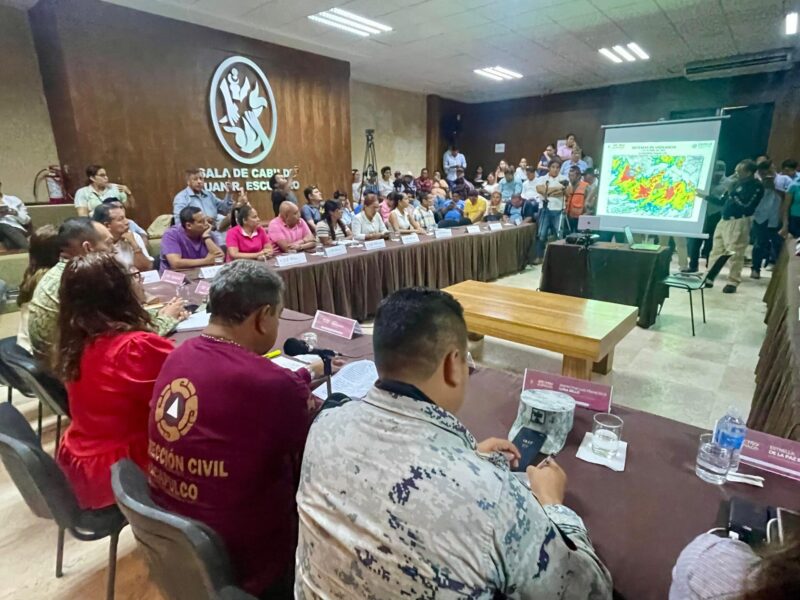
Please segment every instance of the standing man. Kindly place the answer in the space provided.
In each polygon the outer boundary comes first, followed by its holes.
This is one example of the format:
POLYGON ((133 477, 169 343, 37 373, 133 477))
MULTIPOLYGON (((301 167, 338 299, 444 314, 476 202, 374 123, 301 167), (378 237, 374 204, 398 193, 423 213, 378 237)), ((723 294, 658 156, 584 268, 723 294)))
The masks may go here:
POLYGON ((761 268, 776 263, 782 244, 783 239, 778 233, 781 228, 781 208, 785 194, 776 190, 776 176, 771 167, 771 161, 766 161, 758 165, 758 170, 761 182, 764 187, 764 194, 753 215, 752 231, 754 240, 750 278, 755 279, 760 279, 761 268))
POLYGON ((443 157, 443 165, 445 176, 451 188, 457 177, 456 169, 460 167, 465 170, 467 165, 465 157, 462 153, 459 152, 458 147, 454 144, 445 153, 443 157))
POLYGON ((589 185, 581 176, 581 173, 577 167, 573 167, 569 170, 568 179, 568 186, 566 192, 567 203, 566 206, 567 220, 570 232, 577 232, 579 216, 585 214, 586 202, 586 196, 589 185))
POLYGON ((585 206, 584 214, 589 215, 596 215, 597 203, 599 187, 597 177, 597 170, 593 168, 589 168, 584 173, 583 177, 587 184, 585 206))
POLYGON ((2 192, 2 182, 0 182, 0 242, 9 250, 25 250, 29 249, 28 234, 26 226, 30 221, 30 217, 22 200, 14 196, 4 195, 2 192))
POLYGON ((295 165, 288 178, 281 173, 274 173, 270 178, 269 183, 271 191, 271 198, 273 209, 273 214, 277 217, 280 206, 284 201, 289 201, 296 205, 298 204, 297 198, 292 190, 293 185, 295 182, 299 173, 299 167, 295 165))
POLYGON ((724 195, 733 184, 733 180, 725 177, 726 165, 724 161, 718 160, 715 164, 710 187, 710 193, 706 199, 707 201, 703 232, 709 236, 705 239, 689 238, 688 243, 689 261, 688 272, 695 273, 699 271, 699 260, 701 255, 708 260, 713 244, 714 232, 720 220, 724 195))
POLYGON ((446 292, 411 287, 394 293, 381 303, 375 319, 373 347, 379 379, 365 398, 321 411, 311 427, 304 452, 297 502, 300 526, 296 557, 295 598, 558 598, 562 600, 604 600, 612 598, 612 578, 595 553, 581 518, 563 503, 567 477, 553 459, 527 469, 528 488, 511 472, 503 451, 518 461, 520 452, 506 439, 491 438, 478 443, 456 416, 464 402, 469 378, 466 326, 461 305, 446 292))
POLYGON ((311 232, 316 235, 316 224, 323 219, 319 208, 322 201, 322 194, 316 186, 310 186, 305 188, 303 193, 306 202, 301 209, 301 216, 308 226, 311 232))
POLYGON ((214 265, 217 261, 222 262, 224 254, 221 248, 214 242, 208 217, 198 208, 193 206, 188 206, 179 213, 177 224, 167 230, 162 237, 160 256, 160 271, 167 269, 186 269, 214 265))
POLYGON ((537 188, 538 193, 543 197, 542 208, 539 213, 539 224, 536 257, 533 264, 537 265, 542 263, 546 244, 548 237, 551 233, 557 238, 561 237, 562 214, 564 207, 564 200, 566 189, 564 178, 560 176, 560 162, 554 159, 550 162, 548 175, 540 179, 537 188))
MULTIPOLYGON (((227 192, 222 200, 204 188, 204 175, 201 169, 197 168, 186 169, 187 187, 174 196, 173 205, 173 215, 175 224, 179 224, 181 211, 185 208, 190 207, 198 208, 209 220, 211 227, 211 234, 216 245, 220 247, 226 242, 220 230, 225 229, 223 221, 226 215, 230 215, 233 206, 233 202, 229 183, 226 183, 227 192)), ((246 201, 246 195, 243 189, 239 191, 239 202, 246 201)), ((227 223, 230 223, 229 217, 227 223)))
MULTIPOLYGON (((744 160, 737 165, 736 170, 738 181, 722 198, 723 204, 720 221, 715 231, 712 251, 708 263, 709 269, 723 253, 731 254, 728 282, 723 289, 723 293, 735 293, 741 281, 741 272, 744 262, 744 254, 749 241, 751 218, 764 194, 764 186, 755 178, 756 164, 753 160, 744 160)), ((714 280, 709 279, 705 287, 713 287, 714 280)))
POLYGON ((297 523, 295 499, 298 469, 310 421, 308 405, 311 379, 321 374, 320 363, 293 371, 281 367, 262 356, 275 346, 282 307, 283 284, 280 276, 260 262, 240 260, 226 264, 212 281, 208 302, 209 324, 202 334, 183 343, 169 355, 155 384, 149 418, 149 480, 154 502, 164 508, 206 524, 222 537, 242 587, 252 595, 279 600, 291 598, 297 523), (175 468, 175 463, 164 460, 165 455, 184 457, 186 468, 175 468))

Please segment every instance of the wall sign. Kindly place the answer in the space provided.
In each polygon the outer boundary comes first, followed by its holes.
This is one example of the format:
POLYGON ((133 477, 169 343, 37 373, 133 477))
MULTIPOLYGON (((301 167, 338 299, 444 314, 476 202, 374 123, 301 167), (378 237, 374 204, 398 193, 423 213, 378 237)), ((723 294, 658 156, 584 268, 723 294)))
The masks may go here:
POLYGON ((210 87, 209 102, 211 121, 218 139, 227 153, 238 162, 250 165, 263 161, 269 153, 275 140, 277 129, 277 108, 273 92, 265 74, 257 64, 247 57, 234 56, 226 59, 215 70, 210 87))

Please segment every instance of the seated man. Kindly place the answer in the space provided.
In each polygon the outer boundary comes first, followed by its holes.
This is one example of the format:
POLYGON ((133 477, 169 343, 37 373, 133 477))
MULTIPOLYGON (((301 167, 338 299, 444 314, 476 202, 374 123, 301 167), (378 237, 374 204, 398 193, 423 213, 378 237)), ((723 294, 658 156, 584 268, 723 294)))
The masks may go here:
POLYGON ((310 420, 308 404, 312 377, 322 374, 321 363, 292 372, 261 356, 275 345, 282 308, 283 279, 260 262, 240 260, 226 264, 212 281, 208 304, 210 322, 204 333, 185 342, 169 355, 156 382, 150 408, 149 430, 150 482, 153 498, 159 506, 205 523, 222 537, 243 589, 262 598, 290 598, 297 523, 295 500, 298 469, 310 420), (167 463, 165 455, 181 459, 167 463))
POLYGON ((321 412, 310 429, 305 449, 297 499, 300 521, 295 580, 295 598, 417 598, 482 598, 559 598, 563 600, 611 599, 611 577, 595 554, 581 519, 563 504, 566 476, 553 460, 527 469, 530 490, 511 472, 501 451, 519 457, 518 451, 509 440, 492 438, 479 444, 455 416, 464 401, 470 372, 467 363, 467 330, 461 306, 447 292, 412 287, 394 293, 382 302, 375 317, 373 344, 379 379, 363 401, 353 400, 321 412))
POLYGON ((29 246, 29 233, 26 227, 30 222, 31 219, 22 200, 14 196, 6 195, 2 194, 2 182, 0 182, 0 241, 7 250, 28 250, 29 246))
POLYGON ((306 203, 301 207, 301 216, 308 226, 310 231, 316 235, 316 224, 322 220, 322 215, 320 210, 320 206, 322 202, 322 195, 319 189, 315 186, 308 186, 303 192, 306 203))
POLYGON ((268 227, 268 235, 273 244, 276 252, 302 251, 314 248, 316 244, 315 237, 306 222, 300 218, 300 209, 294 204, 287 201, 281 204, 278 216, 271 220, 268 227))
POLYGON ((486 200, 479 195, 478 191, 473 188, 473 189, 468 192, 468 198, 464 206, 464 217, 470 220, 471 223, 478 223, 483 220, 487 210, 488 204, 486 200))
MULTIPOLYGON (((173 217, 176 224, 179 220, 181 211, 188 207, 194 207, 201 210, 212 226, 211 233, 214 243, 220 247, 224 245, 224 236, 221 232, 225 230, 230 224, 230 215, 234 204, 231 193, 230 186, 226 183, 226 196, 221 200, 214 194, 206 189, 203 170, 197 168, 186 169, 187 187, 177 193, 173 200, 173 217)), ((237 204, 241 205, 247 199, 243 188, 239 193, 237 204)))
POLYGON ((71 217, 61 224, 58 231, 58 242, 61 250, 59 262, 46 272, 36 287, 29 307, 29 336, 34 356, 46 364, 50 365, 51 353, 57 332, 60 303, 59 292, 62 276, 68 261, 73 257, 85 255, 90 252, 106 252, 111 250, 113 242, 111 234, 105 226, 86 217, 71 217))
POLYGON ((105 226, 111 234, 115 251, 115 258, 129 270, 146 271, 153 269, 153 259, 149 254, 146 243, 139 234, 130 230, 125 209, 121 204, 115 203, 113 204, 100 204, 95 208, 92 216, 93 220, 105 226))
POLYGON ((224 253, 211 237, 212 229, 205 214, 198 208, 193 206, 187 206, 179 212, 179 222, 164 233, 161 244, 161 251, 160 270, 171 269, 186 269, 214 265, 217 261, 222 262, 224 253))
POLYGON ((524 200, 520 194, 514 194, 511 199, 510 202, 506 203, 504 210, 504 222, 511 223, 517 225, 523 223, 532 223, 536 215, 536 205, 535 203, 524 200))

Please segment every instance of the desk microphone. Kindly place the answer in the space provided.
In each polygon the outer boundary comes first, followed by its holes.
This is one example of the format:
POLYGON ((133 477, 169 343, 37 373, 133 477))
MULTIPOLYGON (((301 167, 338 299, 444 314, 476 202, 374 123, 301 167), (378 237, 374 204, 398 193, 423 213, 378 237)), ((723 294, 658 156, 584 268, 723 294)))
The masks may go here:
POLYGON ((306 354, 314 354, 324 358, 332 358, 338 356, 342 356, 340 353, 329 349, 323 349, 310 346, 303 340, 295 338, 289 338, 284 342, 283 353, 289 356, 296 356, 306 354))

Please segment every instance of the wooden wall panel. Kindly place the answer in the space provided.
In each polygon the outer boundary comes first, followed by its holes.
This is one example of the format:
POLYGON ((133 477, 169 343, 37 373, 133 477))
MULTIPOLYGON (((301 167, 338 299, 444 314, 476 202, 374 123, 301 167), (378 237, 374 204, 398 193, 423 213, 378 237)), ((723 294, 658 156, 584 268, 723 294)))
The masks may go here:
MULTIPOLYGON (((546 144, 564 137, 567 132, 575 132, 585 151, 599 162, 603 136, 601 126, 605 124, 640 122, 669 118, 671 111, 676 111, 773 102, 775 107, 769 143, 769 154, 778 160, 788 157, 800 158, 800 66, 786 72, 693 82, 680 78, 623 85, 584 91, 487 103, 470 104, 439 100, 433 102, 437 109, 437 123, 458 113, 462 115, 463 130, 459 142, 468 162, 468 174, 473 173, 476 166, 482 165, 485 173, 503 157, 515 163, 523 156, 530 161, 537 160, 546 144), (506 152, 502 155, 494 153, 494 143, 506 143, 506 152)), ((439 139, 428 140, 429 158, 436 148, 445 146, 439 131, 439 139)), ((428 123, 429 136, 435 130, 434 124, 428 123)))
MULTIPOLYGON (((260 168, 288 168, 297 163, 301 168, 300 184, 316 183, 327 197, 337 188, 345 189, 350 176, 349 63, 92 0, 41 0, 31 11, 31 20, 60 158, 74 173, 71 188, 82 186, 85 165, 96 162, 106 166, 113 181, 123 182, 131 187, 139 203, 135 218, 146 224, 159 214, 171 212, 171 199, 185 184, 183 172, 188 167, 245 167, 228 156, 216 138, 209 115, 208 98, 210 82, 217 65, 231 55, 248 56, 262 68, 272 86, 278 110, 277 136, 271 151, 260 168)), ((250 192, 250 198, 264 218, 272 215, 268 192, 250 192)))

